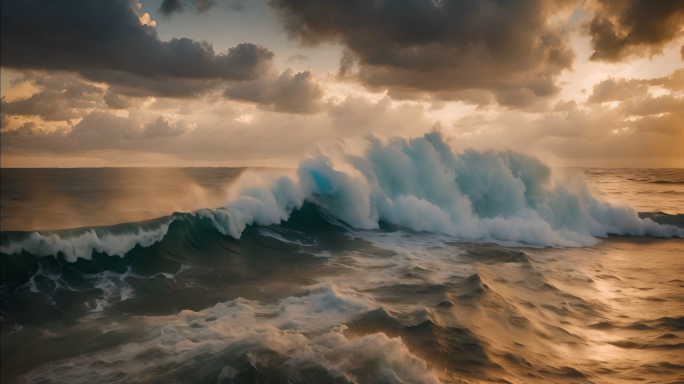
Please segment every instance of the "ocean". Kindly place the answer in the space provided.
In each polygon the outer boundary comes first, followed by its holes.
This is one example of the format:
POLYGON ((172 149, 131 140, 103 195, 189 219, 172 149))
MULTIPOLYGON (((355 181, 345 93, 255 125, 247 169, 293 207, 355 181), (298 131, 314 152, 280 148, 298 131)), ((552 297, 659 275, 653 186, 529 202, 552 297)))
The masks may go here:
POLYGON ((304 160, 297 170, 205 168, 3 169, 1 173, 1 378, 3 383, 630 383, 684 383, 684 169, 550 169, 534 158, 510 152, 453 152, 437 137, 427 135, 423 138, 374 144, 362 155, 304 160))

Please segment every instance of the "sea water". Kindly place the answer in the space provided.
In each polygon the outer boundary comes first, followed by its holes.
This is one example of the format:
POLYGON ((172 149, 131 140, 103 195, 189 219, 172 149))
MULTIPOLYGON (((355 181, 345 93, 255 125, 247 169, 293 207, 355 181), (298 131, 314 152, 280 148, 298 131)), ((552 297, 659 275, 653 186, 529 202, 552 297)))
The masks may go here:
POLYGON ((363 155, 322 156, 305 159, 296 170, 215 168, 3 169, 1 173, 2 381, 22 383, 530 383, 684 382, 684 169, 551 169, 535 158, 512 152, 453 152, 435 132, 419 138, 372 141, 363 155))

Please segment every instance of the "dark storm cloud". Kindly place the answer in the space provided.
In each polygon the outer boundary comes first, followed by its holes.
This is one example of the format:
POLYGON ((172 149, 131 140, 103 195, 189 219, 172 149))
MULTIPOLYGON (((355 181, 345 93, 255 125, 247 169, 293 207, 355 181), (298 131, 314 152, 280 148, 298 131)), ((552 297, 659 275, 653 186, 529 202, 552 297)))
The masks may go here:
POLYGON ((208 0, 194 0, 194 4, 198 13, 204 12, 216 5, 214 1, 208 0))
POLYGON ((249 82, 236 83, 227 89, 224 94, 225 97, 234 100, 250 102, 274 109, 273 111, 300 114, 305 114, 318 112, 322 108, 321 99, 324 93, 320 86, 309 71, 294 74, 289 68, 278 77, 270 79, 262 79, 249 82))
POLYGON ((75 108, 86 108, 94 106, 95 103, 76 99, 69 99, 62 94, 57 92, 40 92, 27 99, 9 102, 4 100, 0 101, 0 108, 4 114, 11 115, 35 115, 39 116, 46 121, 67 121, 84 116, 83 112, 75 108))
POLYGON ((86 81, 76 74, 68 72, 56 71, 49 73, 37 71, 23 71, 23 77, 15 79, 13 83, 15 85, 24 82, 31 82, 37 87, 47 92, 54 91, 62 93, 68 98, 79 97, 86 95, 99 94, 103 92, 102 89, 86 81))
POLYGON ((348 50, 344 50, 340 59, 340 62, 338 76, 340 78, 344 78, 348 75, 352 73, 353 68, 356 62, 356 58, 354 57, 353 53, 348 50))
POLYGON ((141 97, 149 96, 164 97, 185 98, 199 95, 212 90, 225 83, 225 81, 210 79, 198 79, 176 78, 153 76, 138 76, 118 71, 93 71, 87 70, 82 72, 85 77, 93 81, 110 84, 110 90, 119 94, 130 96, 141 97))
MULTIPOLYGON (((166 17, 170 17, 175 13, 183 13, 187 7, 179 0, 163 0, 160 6, 160 8, 156 11, 166 17)), ((191 2, 191 6, 195 9, 197 13, 201 13, 206 11, 216 5, 214 1, 208 0, 195 0, 191 2)))
MULTIPOLYGON (((564 69, 571 68, 574 56, 562 27, 551 25, 552 15, 565 7, 572 7, 574 1, 530 0, 521 1, 467 0, 383 0, 379 1, 345 0, 273 0, 269 4, 281 14, 287 33, 304 45, 315 45, 328 41, 340 41, 358 60, 358 79, 370 88, 385 89, 406 94, 427 93, 442 99, 459 99, 458 91, 484 89, 492 91, 499 103, 514 106, 529 103, 528 99, 548 96, 556 93, 558 88, 554 83, 555 77, 564 69)), ((346 75, 354 62, 349 55, 342 57, 340 75, 346 75)))
POLYGON ((166 17, 170 17, 173 13, 183 13, 185 9, 184 5, 178 0, 163 0, 158 11, 160 13, 166 17))
POLYGON ((108 90, 105 94, 103 99, 105 103, 109 108, 114 109, 126 109, 130 108, 134 106, 134 101, 130 98, 125 96, 108 90))
POLYGON ((682 35, 682 29, 684 25, 684 0, 598 0, 595 14, 589 25, 589 31, 592 37, 592 43, 595 50, 590 59, 613 62, 618 61, 634 53, 648 52, 653 53, 661 52, 664 45, 682 35))
POLYGON ((311 59, 310 58, 304 55, 298 54, 291 56, 286 59, 285 62, 301 62, 308 61, 311 59))
MULTIPOLYGON (((160 40, 154 28, 142 24, 128 0, 2 0, 1 5, 1 66, 17 69, 52 69, 76 71, 93 80, 135 86, 135 82, 140 79, 157 84, 158 93, 166 92, 164 83, 169 80, 183 80, 206 81, 212 79, 235 80, 250 80, 258 78, 271 70, 273 53, 258 45, 244 43, 228 50, 226 54, 216 54, 211 44, 183 38, 166 41, 160 40)), ((170 92, 180 95, 193 93, 177 89, 170 92)))

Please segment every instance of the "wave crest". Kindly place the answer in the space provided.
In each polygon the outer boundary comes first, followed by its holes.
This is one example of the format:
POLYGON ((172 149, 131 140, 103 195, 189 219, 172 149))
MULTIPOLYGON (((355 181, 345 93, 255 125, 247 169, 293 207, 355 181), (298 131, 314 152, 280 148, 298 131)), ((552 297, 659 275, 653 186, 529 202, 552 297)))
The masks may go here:
POLYGON ((349 225, 363 229, 374 229, 382 221, 419 231, 431 232, 465 239, 491 241, 510 241, 543 246, 588 246, 597 243, 597 238, 611 234, 666 237, 684 237, 683 229, 670 225, 661 225, 649 219, 641 219, 632 208, 612 205, 595 198, 581 179, 552 183, 551 170, 538 159, 509 151, 503 152, 470 150, 459 154, 451 150, 439 132, 431 132, 422 137, 410 139, 396 138, 385 144, 373 137, 364 157, 346 156, 343 161, 346 171, 336 170, 330 158, 322 156, 304 161, 298 169, 299 181, 307 200, 312 200, 349 225))
POLYGON ((25 233, 19 233, 16 237, 9 234, 3 236, 0 252, 6 254, 16 254, 25 251, 37 256, 56 256, 61 253, 67 261, 74 262, 79 258, 91 259, 93 252, 104 253, 108 255, 122 257, 129 251, 137 246, 148 247, 162 240, 167 233, 171 222, 175 220, 175 216, 170 216, 145 224, 125 224, 108 227, 99 227, 57 231, 37 231, 25 233))

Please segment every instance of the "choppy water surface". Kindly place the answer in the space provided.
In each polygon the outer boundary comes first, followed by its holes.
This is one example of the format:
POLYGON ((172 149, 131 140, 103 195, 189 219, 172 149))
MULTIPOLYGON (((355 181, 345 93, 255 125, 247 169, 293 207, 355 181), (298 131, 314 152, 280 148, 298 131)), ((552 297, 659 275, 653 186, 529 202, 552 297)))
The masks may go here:
MULTIPOLYGON (((152 184, 150 180, 127 176, 127 183, 91 183, 104 170, 44 170, 38 171, 2 170, 2 382, 32 383, 477 383, 481 382, 544 383, 667 383, 684 381, 684 245, 681 228, 683 170, 585 170, 590 189, 603 200, 634 202, 646 220, 621 215, 623 226, 605 218, 618 214, 591 200, 571 199, 549 186, 525 204, 546 220, 544 203, 562 220, 534 233, 534 214, 486 211, 509 195, 459 190, 472 201, 473 228, 486 232, 449 232, 452 224, 461 231, 467 221, 434 223, 438 210, 424 216, 424 200, 449 212, 449 203, 434 197, 426 181, 413 191, 419 203, 403 205, 413 223, 380 206, 376 227, 363 228, 363 216, 343 216, 358 205, 349 205, 350 198, 365 199, 320 168, 301 168, 293 186, 273 177, 235 198, 223 209, 186 211, 144 222, 97 227, 122 202, 111 195, 137 200, 130 206, 143 208, 145 199, 130 193, 131 185, 152 184), (52 178, 71 187, 50 190, 57 200, 78 202, 67 209, 91 228, 31 232, 35 229, 55 229, 53 217, 48 228, 26 227, 48 203, 34 200, 48 193, 35 178, 52 178), (594 221, 580 221, 581 225, 605 225, 601 228, 578 229, 576 210, 585 209, 594 221), (284 218, 265 208, 284 207, 294 198, 295 204, 284 218), (306 192, 305 175, 318 175, 317 191, 306 192), (91 201, 103 195, 114 205, 91 201), (580 244, 588 237, 596 239, 593 245, 580 244), (553 243, 575 240, 574 247, 553 243), (648 235, 610 235, 618 232, 648 235), (510 223, 521 233, 510 233, 510 223), (91 212, 100 203, 101 213, 91 212)), ((192 179, 219 192, 243 171, 230 169, 186 170, 172 172, 183 175, 180 196, 192 179)), ((403 192, 386 197, 398 208, 408 188, 395 175, 390 187, 403 192)), ((172 196, 168 169, 164 175, 164 200, 172 196)), ((467 181, 485 185, 492 172, 467 181)), ((515 178, 526 179, 523 170, 515 178)))

